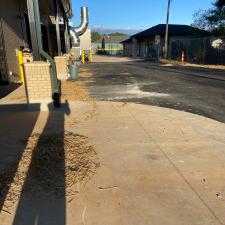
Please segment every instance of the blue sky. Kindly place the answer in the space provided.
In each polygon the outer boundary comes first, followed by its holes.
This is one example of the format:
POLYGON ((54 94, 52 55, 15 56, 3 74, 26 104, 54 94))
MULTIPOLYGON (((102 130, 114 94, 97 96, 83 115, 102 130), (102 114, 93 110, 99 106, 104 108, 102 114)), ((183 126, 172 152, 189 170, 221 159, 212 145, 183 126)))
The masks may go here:
MULTIPOLYGON (((135 33, 135 31, 142 30, 144 29, 160 23, 165 23, 166 14, 167 0, 101 0, 72 0, 74 16, 73 20, 77 25, 80 21, 80 6, 89 6, 90 22, 90 26, 95 29, 104 31, 113 30, 125 31, 128 33, 135 33)), ((210 7, 213 0, 172 0, 171 9, 170 23, 177 24, 190 24, 192 21, 192 16, 195 11, 199 9, 206 9, 210 7)))

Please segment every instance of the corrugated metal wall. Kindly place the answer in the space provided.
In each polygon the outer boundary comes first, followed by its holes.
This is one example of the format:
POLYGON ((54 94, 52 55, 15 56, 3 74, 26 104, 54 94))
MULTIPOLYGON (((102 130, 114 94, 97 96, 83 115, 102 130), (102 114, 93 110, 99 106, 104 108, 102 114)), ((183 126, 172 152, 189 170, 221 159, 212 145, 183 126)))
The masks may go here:
POLYGON ((24 41, 25 29, 24 31, 22 16, 24 11, 23 9, 26 2, 27 1, 21 0, 1 0, 0 3, 0 16, 2 23, 2 28, 4 40, 5 53, 6 63, 7 61, 8 73, 9 73, 13 75, 18 76, 19 72, 17 60, 16 49, 20 49, 20 46, 24 45, 24 41))
POLYGON ((8 80, 8 71, 6 59, 5 54, 5 50, 4 39, 2 25, 2 21, 0 18, 0 83, 3 82, 7 82, 8 80))

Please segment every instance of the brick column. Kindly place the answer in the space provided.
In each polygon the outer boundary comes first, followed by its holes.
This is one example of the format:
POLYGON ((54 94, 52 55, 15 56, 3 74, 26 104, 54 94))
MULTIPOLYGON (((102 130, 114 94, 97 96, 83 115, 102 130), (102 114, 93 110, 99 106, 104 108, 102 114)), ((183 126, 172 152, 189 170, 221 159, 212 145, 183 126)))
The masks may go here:
POLYGON ((34 61, 35 62, 28 63, 24 63, 23 65, 24 67, 25 83, 27 98, 29 103, 36 102, 52 102, 52 89, 51 80, 50 67, 50 63, 46 62, 34 61))
POLYGON ((67 57, 65 56, 57 56, 53 59, 55 59, 57 74, 57 78, 61 80, 67 80, 68 78, 68 64, 67 57))

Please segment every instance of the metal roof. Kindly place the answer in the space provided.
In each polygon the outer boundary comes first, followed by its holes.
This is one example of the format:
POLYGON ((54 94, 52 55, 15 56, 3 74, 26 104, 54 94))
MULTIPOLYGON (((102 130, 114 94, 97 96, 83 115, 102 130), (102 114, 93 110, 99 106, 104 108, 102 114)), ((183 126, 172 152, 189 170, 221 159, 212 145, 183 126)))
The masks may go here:
MULTIPOLYGON (((200 36, 200 37, 204 36, 208 36, 211 34, 208 32, 203 30, 187 25, 181 25, 173 24, 169 24, 169 36, 200 36)), ((165 34, 166 28, 166 24, 159 24, 157 25, 152 27, 148 29, 136 34, 131 36, 130 38, 123 41, 120 43, 132 43, 132 38, 140 38, 151 37, 157 35, 164 36, 165 34)))
MULTIPOLYGON (((188 36, 196 35, 202 36, 209 35, 209 33, 207 31, 201 30, 197 28, 187 25, 181 25, 173 24, 169 24, 169 35, 188 36)), ((158 35, 165 35, 166 28, 166 24, 159 24, 157 25, 152 27, 146 30, 136 34, 130 37, 136 37, 134 38, 142 37, 146 37, 158 35)))

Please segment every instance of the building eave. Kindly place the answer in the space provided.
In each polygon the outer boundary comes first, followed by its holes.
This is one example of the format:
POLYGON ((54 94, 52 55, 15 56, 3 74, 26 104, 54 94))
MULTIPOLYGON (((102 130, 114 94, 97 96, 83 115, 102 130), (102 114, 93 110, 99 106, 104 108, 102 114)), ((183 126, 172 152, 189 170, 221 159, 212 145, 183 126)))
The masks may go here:
POLYGON ((60 0, 64 8, 64 10, 68 18, 72 18, 73 17, 72 8, 72 4, 71 0, 60 0))

